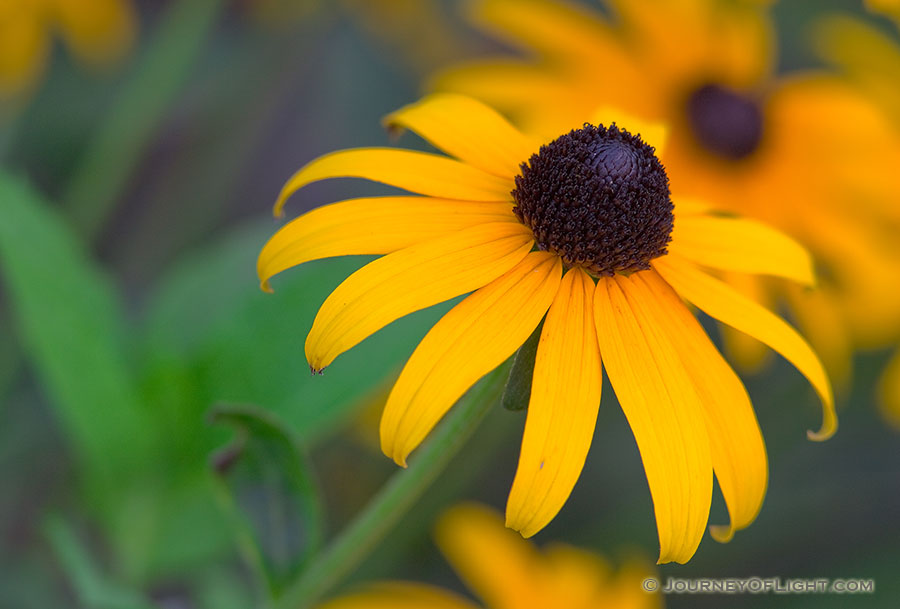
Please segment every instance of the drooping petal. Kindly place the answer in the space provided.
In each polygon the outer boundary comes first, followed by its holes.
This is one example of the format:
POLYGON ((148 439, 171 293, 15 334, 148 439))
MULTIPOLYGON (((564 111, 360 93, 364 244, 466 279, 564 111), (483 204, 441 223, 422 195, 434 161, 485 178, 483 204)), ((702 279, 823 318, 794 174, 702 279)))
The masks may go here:
POLYGON ((538 151, 539 144, 524 135, 493 109, 470 97, 444 93, 429 96, 418 102, 407 106, 387 116, 383 121, 390 128, 408 128, 446 153, 487 172, 505 178, 511 178, 519 173, 521 164, 538 151))
POLYGON ((435 154, 391 148, 359 148, 334 152, 315 159, 296 172, 285 185, 279 195, 274 208, 275 215, 280 217, 286 199, 299 189, 311 183, 329 178, 346 177, 362 178, 390 185, 418 194, 445 198, 478 201, 509 201, 513 184, 511 178, 503 179, 456 160, 435 154))
POLYGON ((478 609, 474 604, 452 592, 424 584, 397 581, 395 582, 383 582, 368 586, 357 592, 331 600, 317 607, 319 609, 478 609))
POLYGON ((510 356, 530 335, 549 307, 559 285, 561 273, 560 258, 545 252, 531 252, 505 274, 468 297, 451 310, 432 328, 419 345, 404 368, 387 401, 381 423, 382 451, 400 465, 405 466, 406 458, 418 445, 446 412, 475 382, 510 356))
POLYGON ((535 362, 531 393, 518 468, 507 503, 506 522, 508 526, 521 532, 524 537, 530 537, 551 521, 567 500, 581 472, 591 443, 601 397, 601 366, 593 308, 594 281, 578 266, 566 273, 545 320, 535 362))
POLYGON ((627 296, 644 304, 652 323, 665 334, 688 373, 700 397, 709 435, 713 468, 730 515, 730 526, 711 526, 712 535, 719 541, 729 541, 736 530, 746 528, 756 517, 761 507, 767 486, 768 474, 766 453, 762 435, 751 402, 743 384, 709 339, 703 329, 672 288, 653 270, 634 274, 632 283, 622 283, 627 296))
POLYGON ((786 235, 755 220, 706 216, 677 216, 671 242, 668 247, 670 252, 707 267, 748 273, 778 276, 810 285, 815 283, 812 257, 801 245, 786 235))
POLYGON ((268 279, 281 271, 312 260, 343 255, 386 254, 478 224, 515 220, 509 203, 464 201, 410 196, 397 197, 372 197, 349 200, 317 208, 293 220, 280 229, 265 245, 258 258, 257 269, 263 289, 268 289, 268 279))
POLYGON ((837 421, 830 382, 818 357, 801 336, 788 324, 771 312, 743 296, 723 282, 708 275, 686 260, 670 255, 653 260, 653 265, 670 285, 684 298, 711 316, 758 339, 782 355, 803 373, 819 394, 823 407, 823 424, 818 432, 807 431, 811 440, 822 440, 829 438, 837 430, 837 421))
POLYGON ((439 520, 436 528, 435 537, 438 547, 465 584, 491 609, 513 609, 530 606, 535 588, 534 579, 541 575, 542 559, 536 548, 519 535, 503 526, 503 521, 498 514, 478 504, 462 504, 449 510, 439 520))
POLYGON ((375 260, 351 275, 330 294, 319 310, 306 341, 306 355, 312 370, 321 371, 339 355, 386 325, 403 316, 484 286, 509 270, 522 260, 532 247, 533 239, 529 230, 521 224, 510 222, 477 225, 437 239, 417 244, 375 260))
POLYGON ((793 285, 787 286, 784 294, 797 321, 798 328, 807 339, 821 359, 833 383, 838 390, 849 387, 852 374, 853 354, 852 333, 846 322, 842 308, 843 301, 836 287, 830 284, 823 284, 812 290, 793 285))
POLYGON ((674 348, 646 312, 649 304, 624 291, 631 278, 617 276, 599 279, 595 296, 595 317, 601 355, 609 378, 635 437, 641 455, 652 496, 660 543, 660 563, 675 561, 684 564, 694 555, 706 528, 712 495, 712 464, 708 433, 700 399, 690 376, 677 356, 674 348))
MULTIPOLYGON (((747 373, 755 373, 760 371, 773 356, 771 349, 753 337, 730 326, 724 325, 720 329, 724 352, 732 363, 741 371, 747 373)), ((743 273, 724 271, 721 274, 721 279, 743 296, 755 302, 764 308, 770 309, 774 308, 775 298, 770 281, 767 286, 765 277, 743 273)))

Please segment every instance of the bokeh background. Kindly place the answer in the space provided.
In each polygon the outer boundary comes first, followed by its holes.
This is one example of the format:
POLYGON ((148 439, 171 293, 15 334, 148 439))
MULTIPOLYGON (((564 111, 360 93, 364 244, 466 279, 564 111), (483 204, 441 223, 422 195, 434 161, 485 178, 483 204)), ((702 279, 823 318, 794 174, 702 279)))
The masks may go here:
MULTIPOLYGON (((85 62, 54 24, 45 68, 27 91, 3 99, 0 143, 0 607, 171 608, 252 608, 310 560, 315 547, 338 532, 396 469, 377 449, 377 410, 401 364, 448 304, 401 319, 340 358, 321 378, 309 376, 302 341, 318 306, 333 286, 368 259, 353 257, 310 263, 279 278, 274 296, 259 292, 254 269, 256 253, 279 224, 269 209, 285 179, 305 162, 333 149, 391 143, 379 121, 386 113, 418 98, 425 78, 439 67, 501 48, 465 25, 458 2, 383 0, 135 0, 133 38, 111 62, 85 62)), ((669 596, 669 607, 798 607, 897 606, 900 596, 900 438, 877 414, 873 386, 888 354, 876 352, 857 357, 854 388, 839 394, 841 429, 828 443, 808 443, 805 429, 818 427, 819 405, 803 377, 777 357, 761 375, 745 377, 769 449, 771 476, 767 498, 756 524, 724 546, 707 537, 690 564, 661 566, 662 577, 874 578, 876 595, 669 596)), ((370 579, 403 578, 464 590, 431 541, 430 528, 441 510, 465 497, 502 508, 512 479, 525 416, 496 407, 434 486, 341 587, 370 579)), ((655 558, 657 543, 649 492, 631 433, 607 383, 594 443, 584 473, 560 516, 534 539, 566 541, 619 559, 635 554, 655 558)), ((815 65, 807 29, 817 15, 838 10, 862 15, 859 2, 781 2, 775 6, 783 70, 815 65)), ((288 203, 289 218, 322 203, 381 191, 348 180, 313 184, 288 203)), ((716 496, 711 522, 725 522, 724 503, 716 496)), ((414 136, 404 135, 401 144, 426 149, 414 136)))

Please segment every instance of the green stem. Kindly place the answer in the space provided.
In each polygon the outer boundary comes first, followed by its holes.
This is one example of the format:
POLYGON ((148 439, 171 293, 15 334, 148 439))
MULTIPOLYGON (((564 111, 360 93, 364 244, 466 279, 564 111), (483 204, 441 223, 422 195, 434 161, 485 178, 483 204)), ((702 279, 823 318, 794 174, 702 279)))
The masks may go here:
POLYGON ((432 433, 429 440, 410 463, 409 467, 396 473, 361 512, 320 555, 310 562, 310 567, 289 583, 275 605, 277 609, 301 609, 311 606, 355 568, 373 550, 423 494, 460 449, 490 409, 499 399, 506 376, 506 366, 501 366, 486 378, 452 409, 446 420, 432 433))
POLYGON ((173 3, 157 25, 153 39, 146 49, 130 80, 126 83, 108 117, 89 145, 79 166, 75 169, 65 192, 64 200, 77 227, 88 237, 95 235, 102 227, 118 196, 129 179, 147 143, 156 131, 171 101, 181 88, 196 60, 225 0, 181 0, 173 3))

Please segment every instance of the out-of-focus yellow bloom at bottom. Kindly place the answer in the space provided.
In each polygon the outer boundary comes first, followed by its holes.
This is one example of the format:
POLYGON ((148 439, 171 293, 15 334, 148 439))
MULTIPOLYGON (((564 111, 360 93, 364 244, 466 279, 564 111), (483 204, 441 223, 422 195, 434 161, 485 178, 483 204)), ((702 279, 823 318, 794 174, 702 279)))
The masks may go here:
POLYGON ((45 68, 49 56, 54 35, 59 35, 71 53, 80 61, 92 67, 102 67, 121 57, 131 46, 134 38, 136 18, 130 0, 9 0, 0 2, 0 103, 8 103, 28 93, 37 83, 45 68))
MULTIPOLYGON (((662 606, 661 595, 646 593, 642 587, 643 580, 655 574, 647 562, 632 560, 617 571, 601 556, 568 545, 552 544, 540 551, 536 546, 505 527, 501 516, 488 508, 474 504, 465 504, 449 510, 439 521, 436 532, 438 546, 468 588, 490 609, 584 609, 657 608, 662 606)), ((433 586, 408 582, 384 582, 369 586, 353 594, 330 601, 319 609, 477 609, 476 605, 456 594, 433 586)))

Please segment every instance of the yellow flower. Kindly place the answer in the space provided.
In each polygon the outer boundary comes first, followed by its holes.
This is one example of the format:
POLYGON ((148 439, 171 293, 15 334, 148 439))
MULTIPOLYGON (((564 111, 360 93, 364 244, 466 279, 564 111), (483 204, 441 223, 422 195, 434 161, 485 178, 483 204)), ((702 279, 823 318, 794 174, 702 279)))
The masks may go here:
MULTIPOLYGON (((644 562, 633 559, 614 573, 610 564, 601 556, 564 544, 549 545, 541 552, 531 544, 504 528, 501 518, 490 509, 474 504, 464 504, 451 509, 439 521, 436 533, 438 546, 460 577, 489 609, 547 609, 551 608, 580 609, 654 609, 663 606, 660 594, 647 594, 642 586, 646 578, 656 576, 644 562)), ((409 582, 387 582, 369 586, 356 593, 327 602, 319 609, 478 609, 470 601, 441 588, 409 582)))
POLYGON ((119 57, 130 47, 134 36, 135 24, 134 9, 127 0, 8 0, 0 4, 0 102, 8 102, 26 94, 37 84, 50 54, 54 32, 60 36, 70 51, 81 61, 91 66, 102 66, 119 57))
MULTIPOLYGON (((818 23, 817 39, 819 52, 826 60, 839 67, 847 77, 881 105, 893 119, 896 128, 900 129, 900 44, 893 38, 860 20, 846 16, 831 16, 818 23)), ((880 405, 887 421, 900 430, 900 351, 885 369, 880 385, 880 405)), ((872 10, 877 10, 892 18, 900 30, 900 2, 893 0, 872 0, 866 3, 872 10)), ((900 154, 886 160, 893 167, 900 166, 900 154)), ((889 174, 895 181, 900 182, 900 176, 895 170, 889 174)), ((893 208, 898 208, 898 200, 894 199, 886 203, 893 208)), ((898 229, 896 224, 892 226, 895 236, 898 229)), ((900 247, 895 238, 895 247, 900 247)))
MULTIPOLYGON (((527 52, 527 59, 503 57, 453 68, 436 78, 435 88, 471 95, 501 110, 529 133, 550 134, 584 119, 599 104, 609 104, 647 120, 663 122, 671 126, 671 142, 662 157, 677 195, 698 197, 743 216, 757 218, 801 241, 823 269, 821 290, 810 292, 781 282, 732 273, 722 275, 728 282, 766 306, 784 298, 834 376, 847 379, 853 347, 878 347, 898 340, 900 329, 900 265, 896 236, 900 218, 900 185, 895 168, 900 154, 900 137, 865 94, 834 75, 810 71, 775 77, 773 28, 763 3, 665 0, 608 0, 613 17, 608 19, 583 7, 553 0, 475 0, 471 17, 486 31, 527 52)), ((727 333, 728 344, 747 366, 759 362, 761 344, 735 333, 727 333)))
MULTIPOLYGON (((813 280, 810 258, 794 241, 755 221, 709 215, 702 203, 679 199, 672 212, 665 172, 649 145, 624 130, 586 125, 540 147, 490 108, 462 95, 436 95, 397 111, 385 120, 390 127, 410 129, 453 157, 389 148, 348 149, 320 157, 299 170, 285 185, 276 204, 277 215, 289 195, 311 182, 336 177, 361 177, 423 195, 362 198, 320 207, 288 223, 263 246, 257 271, 265 290, 272 275, 312 259, 351 254, 385 254, 350 276, 332 292, 318 312, 305 344, 311 370, 320 372, 342 353, 401 316, 475 290, 433 326, 409 359, 387 400, 380 427, 382 451, 401 465, 447 411, 476 381, 510 357, 543 320, 520 459, 507 508, 507 525, 530 537, 547 524, 567 500, 587 456, 600 401, 601 359, 636 438, 653 498, 663 561, 687 561, 696 551, 708 519, 714 469, 732 522, 713 531, 723 541, 752 522, 760 507, 768 480, 762 436, 746 391, 681 298, 721 321, 758 338, 792 361, 818 391, 824 406, 824 424, 814 438, 828 438, 836 428, 830 384, 815 354, 797 333, 781 319, 704 271, 704 267, 770 274, 810 284, 813 280)), ((661 130, 650 126, 635 130, 660 145, 661 130)))

